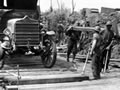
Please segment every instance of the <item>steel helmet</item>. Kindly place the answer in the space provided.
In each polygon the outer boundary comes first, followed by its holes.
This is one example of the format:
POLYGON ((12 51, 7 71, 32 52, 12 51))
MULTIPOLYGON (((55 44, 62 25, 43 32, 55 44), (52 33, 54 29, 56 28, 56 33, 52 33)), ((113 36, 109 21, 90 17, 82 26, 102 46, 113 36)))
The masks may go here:
POLYGON ((112 25, 111 21, 107 21, 106 25, 112 25))
POLYGON ((100 26, 95 26, 95 31, 99 32, 100 30, 100 26))

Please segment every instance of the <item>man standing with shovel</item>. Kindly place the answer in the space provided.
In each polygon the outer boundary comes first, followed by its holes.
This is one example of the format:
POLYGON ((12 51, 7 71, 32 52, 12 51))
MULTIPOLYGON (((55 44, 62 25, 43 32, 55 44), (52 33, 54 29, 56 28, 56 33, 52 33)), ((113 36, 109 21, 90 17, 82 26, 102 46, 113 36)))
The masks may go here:
POLYGON ((92 69, 93 79, 100 79, 100 69, 101 71, 100 66, 101 68, 100 64, 101 66, 100 62, 100 58, 101 56, 100 55, 101 51, 100 46, 102 42, 102 37, 100 35, 100 27, 98 26, 96 26, 95 29, 93 36, 92 44, 90 54, 92 58, 92 69))
POLYGON ((103 43, 104 41, 103 46, 104 47, 101 57, 101 70, 103 67, 104 71, 104 72, 108 71, 108 66, 110 59, 111 53, 112 45, 114 34, 112 30, 112 25, 111 21, 108 21, 106 24, 106 28, 102 33, 101 31, 102 35, 101 33, 103 39, 103 43))

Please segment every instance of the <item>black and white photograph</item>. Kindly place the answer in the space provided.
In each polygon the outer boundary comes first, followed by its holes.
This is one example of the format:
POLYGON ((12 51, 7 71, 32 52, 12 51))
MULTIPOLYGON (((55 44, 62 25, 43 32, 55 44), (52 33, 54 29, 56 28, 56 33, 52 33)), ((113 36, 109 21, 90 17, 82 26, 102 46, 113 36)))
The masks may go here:
POLYGON ((0 0, 0 90, 120 90, 120 0, 0 0))

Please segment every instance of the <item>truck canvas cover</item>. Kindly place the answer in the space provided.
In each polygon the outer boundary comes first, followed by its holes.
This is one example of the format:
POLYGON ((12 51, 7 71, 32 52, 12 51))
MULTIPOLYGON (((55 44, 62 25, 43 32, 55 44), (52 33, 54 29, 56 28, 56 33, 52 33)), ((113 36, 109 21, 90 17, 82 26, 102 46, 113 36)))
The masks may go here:
POLYGON ((0 9, 22 9, 33 10, 37 8, 37 1, 39 0, 6 0, 6 6, 5 4, 5 0, 0 0, 0 9))

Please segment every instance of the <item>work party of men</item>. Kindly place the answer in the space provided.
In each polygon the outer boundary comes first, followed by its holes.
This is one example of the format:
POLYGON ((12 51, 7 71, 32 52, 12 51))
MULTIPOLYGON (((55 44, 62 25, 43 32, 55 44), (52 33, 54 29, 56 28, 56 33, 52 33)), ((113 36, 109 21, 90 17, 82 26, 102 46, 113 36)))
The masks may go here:
MULTIPOLYGON (((111 56, 113 44, 114 44, 114 39, 115 41, 118 37, 116 33, 114 21, 113 23, 112 13, 111 15, 110 13, 109 18, 109 19, 104 22, 100 20, 97 21, 94 26, 90 27, 91 26, 86 26, 86 21, 84 21, 84 26, 83 24, 83 20, 82 22, 79 20, 76 21, 77 23, 71 25, 66 32, 66 34, 69 38, 68 37, 67 58, 68 63, 70 61, 69 58, 71 52, 73 52, 73 58, 72 62, 75 62, 75 57, 77 53, 78 52, 82 50, 81 48, 84 48, 85 44, 83 46, 82 44, 87 41, 86 40, 84 37, 88 37, 88 39, 90 39, 90 42, 88 43, 91 43, 87 52, 88 56, 86 58, 87 60, 85 63, 83 70, 83 73, 85 70, 87 61, 89 56, 91 59, 91 67, 93 78, 94 79, 100 79, 101 77, 101 72, 108 73, 109 73, 109 64, 111 56), (89 38, 88 35, 90 34, 85 34, 90 32, 91 32, 92 32, 92 39, 89 38)), ((74 69, 77 69, 75 66, 74 69)))

